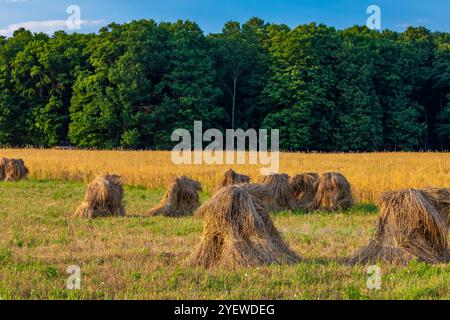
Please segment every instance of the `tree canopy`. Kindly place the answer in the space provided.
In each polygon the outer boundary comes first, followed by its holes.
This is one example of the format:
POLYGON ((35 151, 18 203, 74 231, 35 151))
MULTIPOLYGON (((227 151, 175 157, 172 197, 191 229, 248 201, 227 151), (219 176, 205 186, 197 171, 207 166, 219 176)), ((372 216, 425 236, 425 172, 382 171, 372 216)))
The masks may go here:
POLYGON ((203 121, 203 128, 280 129, 280 149, 292 151, 313 151, 450 150, 450 34, 443 32, 432 32, 422 27, 408 29, 401 33, 386 30, 381 32, 358 26, 340 30, 321 24, 311 23, 292 28, 285 25, 269 24, 258 18, 253 18, 243 24, 233 21, 226 23, 221 33, 207 35, 192 21, 179 21, 172 23, 141 20, 123 24, 111 24, 95 34, 70 34, 60 31, 50 36, 21 29, 8 38, 0 37, 0 145, 52 147, 59 145, 71 145, 84 148, 170 149, 175 143, 170 141, 171 133, 178 128, 192 130, 195 119, 203 121))

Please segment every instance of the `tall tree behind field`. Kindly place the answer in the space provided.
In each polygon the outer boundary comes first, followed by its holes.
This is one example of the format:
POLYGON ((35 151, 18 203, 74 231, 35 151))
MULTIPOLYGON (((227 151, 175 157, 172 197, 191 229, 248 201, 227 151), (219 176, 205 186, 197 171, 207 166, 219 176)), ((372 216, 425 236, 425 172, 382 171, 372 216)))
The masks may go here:
POLYGON ((420 147, 425 150, 433 146, 435 122, 436 107, 433 102, 432 83, 432 63, 434 56, 433 48, 434 50, 433 36, 430 31, 422 27, 416 28, 410 27, 398 37, 398 42, 402 48, 398 65, 400 66, 401 74, 401 78, 407 91, 408 98, 415 102, 415 104, 410 104, 410 109, 414 109, 419 115, 419 120, 424 126, 421 138, 418 144, 410 147, 420 147))
POLYGON ((436 37, 436 42, 435 57, 433 63, 433 70, 432 74, 433 84, 433 92, 435 95, 436 99, 435 99, 438 112, 436 116, 435 127, 435 132, 437 135, 437 142, 441 150, 443 150, 445 146, 449 146, 450 140, 450 35, 446 33, 439 33, 436 37))
POLYGON ((28 105, 20 98, 27 94, 28 88, 21 87, 23 91, 16 87, 13 78, 17 66, 15 62, 18 55, 23 55, 23 51, 28 44, 34 41, 45 41, 49 38, 44 35, 33 35, 31 32, 21 29, 14 32, 13 36, 8 39, 2 38, 0 42, 0 144, 18 146, 26 144, 31 144, 31 138, 29 132, 28 120, 31 115, 31 111, 28 105))
POLYGON ((166 39, 169 35, 153 21, 136 21, 122 25, 113 24, 101 30, 99 35, 90 42, 87 49, 90 54, 89 62, 91 66, 89 70, 80 74, 74 86, 74 95, 71 102, 70 112, 71 122, 69 130, 70 141, 74 144, 81 147, 115 148, 120 147, 138 147, 146 144, 151 138, 152 131, 157 124, 149 121, 149 114, 155 105, 159 103, 154 93, 155 85, 160 82, 166 71, 168 54, 166 39))
POLYGON ((69 122, 69 107, 73 86, 77 72, 86 68, 86 57, 83 53, 87 37, 83 35, 68 35, 63 32, 56 32, 53 37, 43 40, 35 40, 29 43, 14 61, 15 68, 12 74, 12 82, 18 91, 23 104, 30 108, 30 113, 27 122, 27 128, 31 140, 31 144, 41 146, 53 146, 63 141, 67 138, 69 122))
POLYGON ((159 105, 155 105, 150 115, 151 122, 155 124, 152 143, 155 148, 162 149, 172 148, 173 144, 170 140, 170 133, 179 128, 189 129, 192 133, 194 120, 202 120, 204 128, 215 128, 224 129, 223 125, 227 118, 226 112, 220 103, 223 96, 217 81, 213 61, 209 53, 209 45, 199 26, 189 21, 184 22, 179 21, 172 24, 168 23, 160 25, 169 32, 168 44, 167 70, 160 82, 156 84, 155 93, 158 97, 159 105))
POLYGON ((332 69, 336 59, 336 49, 339 45, 339 40, 334 29, 321 25, 312 24, 300 26, 290 31, 286 26, 269 26, 270 41, 271 71, 267 86, 264 91, 264 95, 272 107, 271 111, 262 123, 266 128, 280 128, 280 145, 287 150, 306 150, 310 149, 333 150, 333 123, 336 119, 335 96, 336 79, 332 69))
POLYGON ((63 32, 56 32, 52 38, 42 34, 33 34, 22 29, 17 31, 13 35, 0 50, 2 70, 1 79, 2 93, 0 97, 0 143, 14 145, 20 145, 29 144, 37 146, 53 146, 67 139, 67 134, 69 123, 69 104, 76 73, 86 65, 86 57, 82 54, 88 36, 82 35, 68 35, 63 32))
POLYGON ((336 55, 337 60, 335 69, 336 81, 336 121, 333 125, 333 134, 334 150, 351 151, 374 151, 383 148, 383 134, 382 111, 381 103, 374 84, 374 76, 376 72, 376 62, 379 58, 376 45, 376 40, 372 38, 374 32, 364 27, 354 27, 339 33, 343 43, 336 55))
POLYGON ((212 44, 212 52, 217 71, 218 80, 224 95, 223 103, 228 111, 230 121, 228 127, 233 128, 258 128, 263 118, 266 111, 260 97, 262 91, 268 74, 268 58, 263 46, 266 39, 264 21, 258 18, 253 18, 241 26, 237 21, 231 21, 225 24, 222 33, 211 35, 209 40, 212 44))

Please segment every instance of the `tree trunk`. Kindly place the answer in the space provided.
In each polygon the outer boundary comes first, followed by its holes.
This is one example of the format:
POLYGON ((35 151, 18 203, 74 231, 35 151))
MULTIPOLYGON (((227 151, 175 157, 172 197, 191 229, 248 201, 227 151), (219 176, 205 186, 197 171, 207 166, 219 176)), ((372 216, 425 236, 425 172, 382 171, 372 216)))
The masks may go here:
POLYGON ((235 129, 235 116, 236 100, 237 82, 237 78, 236 76, 233 80, 233 86, 232 103, 232 119, 231 128, 234 129, 235 129))
MULTIPOLYGON (((442 114, 443 110, 443 94, 441 94, 440 99, 440 105, 441 127, 443 126, 444 118, 442 114)), ((443 144, 444 146, 443 141, 444 138, 442 134, 439 134, 441 147, 441 153, 444 149, 443 144)))
POLYGON ((426 106, 424 106, 424 110, 425 124, 426 125, 425 132, 424 150, 425 151, 427 151, 428 147, 428 129, 429 131, 428 124, 428 117, 427 113, 426 106))
POLYGON ((237 84, 241 70, 240 69, 241 61, 239 61, 236 66, 232 74, 233 83, 232 98, 232 121, 231 126, 234 131, 235 128, 235 114, 236 108, 237 88, 237 84))

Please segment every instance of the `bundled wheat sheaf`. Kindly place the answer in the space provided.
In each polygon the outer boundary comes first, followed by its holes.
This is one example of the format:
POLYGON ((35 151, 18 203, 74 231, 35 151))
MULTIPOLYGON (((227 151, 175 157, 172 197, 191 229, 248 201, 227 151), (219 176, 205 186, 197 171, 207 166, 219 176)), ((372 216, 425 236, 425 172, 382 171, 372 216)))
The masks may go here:
POLYGON ((0 180, 7 181, 18 181, 24 179, 26 179, 29 171, 25 165, 23 159, 12 159, 2 158, 0 161, 0 180))
POLYGON ((401 191, 384 193, 381 197, 380 212, 376 234, 367 246, 357 252, 352 259, 352 263, 373 263, 378 261, 395 264, 405 264, 414 258, 424 262, 433 263, 441 263, 450 260, 447 237, 449 229, 450 193, 447 189, 430 188, 421 190, 410 189, 401 191))
POLYGON ((158 215, 170 217, 179 217, 193 214, 196 209, 200 206, 200 203, 198 191, 202 191, 202 188, 199 182, 193 180, 183 176, 175 179, 171 184, 163 199, 161 201, 159 205, 150 210, 149 215, 154 216, 158 215))
MULTIPOLYGON (((239 184, 239 187, 245 190, 253 197, 254 201, 258 203, 259 205, 263 205, 268 212, 272 211, 273 204, 272 203, 273 190, 271 186, 261 184, 253 183, 245 183, 243 184, 239 184)), ((207 211, 203 210, 197 210, 194 215, 197 217, 203 218, 203 214, 207 211)), ((223 189, 221 188, 219 191, 223 189)))
POLYGON ((319 174, 315 173, 304 173, 290 178, 289 183, 294 194, 298 205, 301 209, 310 209, 312 205, 317 189, 319 177, 319 174))
POLYGON ((240 266, 253 266, 267 264, 295 263, 300 259, 287 245, 283 240, 273 224, 265 206, 256 199, 244 188, 240 185, 226 186, 199 208, 199 214, 204 217, 204 227, 199 243, 187 260, 187 264, 194 266, 199 265, 207 268, 217 266, 235 267, 240 266))
POLYGON ((274 174, 267 176, 263 177, 261 181, 262 189, 257 186, 248 186, 252 189, 251 193, 264 201, 268 207, 268 211, 272 211, 293 210, 297 208, 297 204, 296 202, 294 193, 289 183, 289 176, 286 174, 274 174), (257 193, 261 193, 261 195, 257 195, 257 193))
POLYGON ((125 210, 123 204, 123 189, 120 177, 116 175, 102 175, 97 177, 88 185, 84 200, 82 203, 77 209, 74 215, 75 217, 86 218, 93 218, 111 216, 125 216, 125 210))
POLYGON ((236 173, 236 172, 231 169, 224 173, 221 183, 221 187, 224 187, 230 185, 240 184, 245 183, 249 183, 250 181, 250 177, 246 175, 236 173))
POLYGON ((311 210, 333 211, 349 209, 353 206, 354 202, 351 189, 351 186, 347 179, 340 173, 324 173, 319 179, 317 183, 317 190, 311 206, 311 210))

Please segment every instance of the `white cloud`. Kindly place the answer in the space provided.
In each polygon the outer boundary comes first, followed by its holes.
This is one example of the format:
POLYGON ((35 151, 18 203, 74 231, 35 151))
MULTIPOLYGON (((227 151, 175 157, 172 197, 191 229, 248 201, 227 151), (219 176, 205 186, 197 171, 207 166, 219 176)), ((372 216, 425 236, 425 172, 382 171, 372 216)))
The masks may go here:
POLYGON ((418 21, 416 22, 421 23, 427 23, 431 21, 430 19, 426 18, 421 18, 416 20, 418 21))
MULTIPOLYGON (((51 34, 59 30, 63 30, 67 31, 67 20, 48 20, 46 21, 31 21, 14 24, 9 25, 4 29, 0 29, 0 35, 7 36, 11 36, 16 29, 24 28, 33 32, 43 32, 49 34, 51 34)), ((105 20, 81 20, 81 28, 84 26, 94 26, 102 24, 106 22, 105 20)), ((16 0, 14 1, 20 1, 16 0)))

